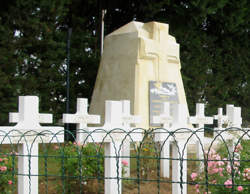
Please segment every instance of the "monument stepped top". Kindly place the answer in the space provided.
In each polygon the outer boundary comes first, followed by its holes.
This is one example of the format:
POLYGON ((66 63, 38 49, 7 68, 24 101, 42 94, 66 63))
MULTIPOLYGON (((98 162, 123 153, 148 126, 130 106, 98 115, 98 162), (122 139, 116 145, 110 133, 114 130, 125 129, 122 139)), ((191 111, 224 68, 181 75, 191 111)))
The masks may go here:
POLYGON ((170 35, 169 34, 169 25, 167 24, 156 22, 154 21, 146 23, 139 22, 135 21, 131 21, 131 22, 123 26, 106 36, 106 38, 116 35, 126 34, 130 33, 139 32, 139 36, 146 37, 147 37, 150 39, 155 39, 160 36, 158 36, 160 31, 162 36, 168 36, 168 40, 169 39, 172 41, 176 41, 174 37, 170 35), (157 31, 158 33, 156 33, 157 31))

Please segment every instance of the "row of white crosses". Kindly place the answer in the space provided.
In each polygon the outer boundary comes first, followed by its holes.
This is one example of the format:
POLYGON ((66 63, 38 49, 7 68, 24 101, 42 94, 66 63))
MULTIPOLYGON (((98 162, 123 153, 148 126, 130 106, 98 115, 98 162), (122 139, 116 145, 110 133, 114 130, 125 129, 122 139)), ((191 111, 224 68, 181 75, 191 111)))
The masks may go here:
MULTIPOLYGON (((88 115, 87 110, 88 104, 86 99, 77 99, 77 112, 74 114, 63 114, 63 123, 77 123, 77 132, 76 134, 78 143, 82 144, 83 143, 93 142, 94 143, 104 143, 104 152, 105 156, 109 156, 105 160, 105 166, 104 170, 105 178, 105 194, 120 194, 122 190, 121 185, 122 168, 121 159, 122 153, 121 148, 123 149, 123 153, 127 158, 128 164, 130 163, 129 159, 130 151, 130 141, 136 142, 142 140, 142 133, 130 133, 128 137, 125 133, 119 129, 125 130, 125 132, 129 132, 132 123, 140 123, 140 117, 130 115, 130 102, 125 100, 123 101, 105 101, 105 121, 104 126, 98 128, 98 132, 102 129, 104 133, 96 133, 97 126, 96 128, 87 127, 87 124, 96 124, 100 123, 100 117, 96 115, 88 115), (110 132, 108 136, 106 132, 110 132), (118 169, 114 168, 118 165, 118 169)), ((128 172, 127 176, 129 176, 129 169, 128 172)))
MULTIPOLYGON (((214 119, 217 120, 218 126, 216 129, 216 131, 214 134, 214 139, 215 137, 217 141, 221 140, 222 141, 233 140, 233 144, 229 147, 229 149, 232 153, 234 150, 234 145, 237 141, 238 139, 237 135, 241 137, 242 133, 241 131, 235 131, 234 133, 230 133, 230 130, 225 131, 221 131, 224 130, 226 128, 232 128, 233 131, 235 127, 236 128, 240 128, 241 130, 242 121, 241 112, 241 108, 239 107, 234 107, 234 105, 228 104, 230 105, 226 105, 226 115, 223 115, 223 110, 222 108, 218 108, 218 114, 214 116, 214 119)), ((245 136, 244 139, 248 136, 245 136)))
MULTIPOLYGON (((238 107, 233 106, 235 105, 230 104, 226 105, 226 115, 223 115, 223 110, 222 108, 218 108, 218 114, 214 116, 214 119, 217 120, 218 125, 219 126, 215 129, 219 131, 214 134, 216 135, 222 130, 226 128, 232 127, 233 128, 241 128, 242 120, 241 113, 241 109, 242 108, 238 107)), ((233 139, 233 135, 227 132, 223 132, 225 133, 221 133, 221 138, 222 136, 224 140, 233 139)))
MULTIPOLYGON (((185 182, 187 177, 186 176, 187 167, 186 164, 187 148, 184 149, 185 143, 187 142, 187 138, 191 135, 185 136, 180 135, 173 140, 172 136, 168 132, 170 132, 180 128, 187 128, 189 127, 188 123, 197 125, 197 132, 194 138, 197 146, 197 156, 200 160, 204 158, 204 154, 203 152, 205 148, 204 145, 204 124, 213 124, 213 119, 218 120, 218 130, 222 129, 223 124, 230 123, 230 127, 236 127, 241 128, 242 119, 241 116, 241 107, 235 107, 232 105, 227 105, 226 111, 226 115, 222 115, 222 108, 218 108, 218 115, 211 117, 206 117, 204 112, 204 104, 198 103, 196 105, 196 115, 194 116, 188 117, 187 111, 185 106, 180 104, 172 104, 173 115, 170 114, 170 104, 167 102, 165 102, 162 114, 158 116, 154 116, 153 123, 158 124, 163 124, 163 129, 158 129, 155 134, 155 141, 159 141, 162 146, 161 154, 161 158, 166 158, 161 160, 161 172, 163 177, 170 177, 170 169, 169 165, 170 151, 170 143, 173 142, 173 158, 181 158, 185 160, 182 163, 182 179, 181 181, 180 168, 180 160, 173 160, 172 167, 172 182, 185 182), (164 129, 168 130, 167 133, 164 129)), ((180 184, 173 183, 172 189, 172 193, 181 193, 181 189, 180 184)), ((182 192, 185 193, 187 192, 186 184, 183 184, 183 188, 182 192)), ((230 135, 227 139, 233 139, 230 135)))
MULTIPOLYGON (((62 143, 64 139, 63 127, 45 127, 40 125, 40 123, 52 123, 52 114, 39 114, 39 99, 35 96, 21 96, 19 99, 19 113, 10 113, 10 122, 18 124, 14 126, 10 126, 0 127, 0 130, 5 133, 0 138, 2 144, 18 143, 18 175, 18 193, 24 194, 29 193, 38 193, 38 143, 62 143), (41 133, 38 139, 37 133, 41 133)), ((88 142, 101 142, 105 143, 105 155, 110 157, 105 159, 105 177, 109 178, 105 180, 105 193, 121 193, 121 153, 119 151, 121 146, 123 146, 123 155, 128 157, 129 164, 130 146, 130 141, 136 142, 142 140, 142 134, 138 133, 131 133, 122 144, 126 134, 111 132, 108 138, 105 133, 92 133, 86 142, 87 134, 82 130, 85 129, 89 132, 93 132, 94 128, 87 127, 87 124, 96 124, 100 123, 100 116, 96 115, 89 115, 87 111, 88 104, 86 99, 77 99, 77 110, 75 114, 63 114, 63 123, 77 123, 77 140, 79 143, 88 142), (114 168, 118 163, 119 169, 114 168)), ((170 115, 170 111, 169 104, 165 102, 163 115, 154 118, 154 123, 162 123, 164 128, 172 130, 182 128, 188 128, 188 123, 198 124, 199 129, 205 126, 203 124, 211 124, 211 118, 204 115, 204 104, 197 104, 196 109, 196 117, 187 118, 187 111, 185 106, 180 104, 173 105, 173 116, 170 115)), ((105 118, 105 123, 102 129, 109 131, 115 128, 119 128, 129 132, 131 124, 140 122, 140 117, 130 115, 130 105, 129 101, 106 101, 105 118)), ((186 159, 187 153, 185 145, 187 138, 182 134, 175 134, 175 138, 167 137, 170 135, 161 130, 156 133, 155 140, 161 143, 162 147, 161 157, 165 158, 169 158, 169 146, 171 141, 173 144, 173 157, 186 159)), ((230 122, 232 127, 240 127, 242 121, 240 113, 240 108, 232 105, 227 105, 227 116, 222 115, 222 109, 219 109, 218 115, 214 117, 218 122, 218 128, 220 129, 224 123, 230 122)), ((173 182, 186 181, 187 161, 173 160, 173 182), (180 167, 181 161, 183 171, 182 180, 180 180, 180 167)), ((161 165, 164 177, 169 177, 169 159, 161 160, 161 165)), ((173 193, 180 193, 181 188, 179 184, 173 183, 172 189, 173 193)), ((183 193, 186 193, 186 184, 183 184, 183 193)), ((202 141, 204 134, 199 136, 202 141)), ((127 175, 129 177, 129 169, 127 175)))
POLYGON ((52 123, 52 114, 39 114, 39 101, 38 97, 34 96, 20 96, 19 99, 18 113, 10 113, 9 118, 10 123, 18 123, 14 126, 4 126, 0 127, 1 134, 0 141, 1 144, 18 144, 18 194, 26 194, 30 193, 34 194, 38 194, 38 157, 39 153, 38 149, 39 143, 60 143, 64 142, 64 132, 62 127, 58 127, 50 126, 49 127, 41 126, 40 123, 52 123))

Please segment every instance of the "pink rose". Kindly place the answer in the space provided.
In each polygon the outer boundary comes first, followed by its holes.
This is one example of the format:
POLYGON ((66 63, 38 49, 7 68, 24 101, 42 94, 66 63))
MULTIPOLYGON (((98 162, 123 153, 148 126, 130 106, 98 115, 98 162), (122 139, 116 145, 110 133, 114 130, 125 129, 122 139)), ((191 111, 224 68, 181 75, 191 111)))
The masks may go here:
POLYGON ((128 166, 128 162, 126 160, 122 160, 122 162, 121 162, 124 166, 128 166))
POLYGON ((10 185, 13 183, 10 179, 8 182, 9 186, 10 185))
POLYGON ((240 192, 243 191, 243 187, 242 186, 238 186, 237 190, 240 192))
POLYGON ((227 171, 230 175, 231 171, 231 166, 228 165, 226 168, 227 171))
POLYGON ((224 186, 225 184, 226 188, 232 188, 232 180, 231 179, 227 179, 229 180, 225 181, 224 186))
POLYGON ((223 161, 219 161, 217 162, 218 166, 223 166, 224 164, 224 162, 223 161))
POLYGON ((1 166, 0 169, 0 171, 6 171, 7 169, 7 167, 5 166, 1 166))
POLYGON ((193 181, 197 178, 198 174, 196 173, 192 173, 191 176, 191 178, 193 181))
POLYGON ((197 183, 195 186, 196 189, 199 189, 199 185, 197 183))
POLYGON ((81 146, 81 143, 79 142, 74 142, 73 144, 77 146, 81 146))
POLYGON ((223 168, 220 168, 218 169, 220 173, 221 172, 223 171, 223 168))
POLYGON ((214 174, 219 172, 219 169, 218 168, 214 168, 212 171, 214 174))
POLYGON ((241 144, 238 144, 236 147, 235 151, 237 152, 240 150, 243 150, 243 146, 242 148, 241 144), (236 151, 236 150, 237 150, 238 151, 236 151))
POLYGON ((0 158, 0 162, 4 161, 2 160, 4 159, 0 158))

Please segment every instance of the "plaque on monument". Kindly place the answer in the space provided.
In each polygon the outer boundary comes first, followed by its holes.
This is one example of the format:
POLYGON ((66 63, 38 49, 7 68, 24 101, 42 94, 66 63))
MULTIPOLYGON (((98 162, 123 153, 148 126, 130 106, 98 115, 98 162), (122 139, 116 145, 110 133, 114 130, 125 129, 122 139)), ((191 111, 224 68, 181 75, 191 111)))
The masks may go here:
POLYGON ((175 103, 179 103, 178 97, 177 88, 176 84, 172 82, 165 82, 149 81, 149 97, 150 121, 150 125, 155 127, 159 127, 159 125, 157 124, 153 124, 153 116, 157 116, 161 114, 163 110, 163 103, 166 102, 175 103))

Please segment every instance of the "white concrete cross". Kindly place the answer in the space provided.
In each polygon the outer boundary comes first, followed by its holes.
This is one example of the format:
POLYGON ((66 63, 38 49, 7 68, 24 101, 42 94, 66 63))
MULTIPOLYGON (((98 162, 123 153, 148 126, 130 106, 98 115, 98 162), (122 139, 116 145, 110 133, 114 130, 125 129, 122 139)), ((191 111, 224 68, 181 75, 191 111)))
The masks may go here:
MULTIPOLYGON (((122 171, 121 160, 120 155, 121 157, 121 146, 123 140, 126 136, 126 133, 122 132, 123 126, 124 122, 123 121, 123 107, 121 101, 105 101, 105 123, 103 127, 98 127, 98 130, 101 129, 105 130, 106 132, 110 132, 109 134, 105 133, 96 132, 97 128, 92 127, 88 129, 94 133, 90 134, 88 142, 92 141, 96 143, 100 142, 104 143, 104 150, 105 156, 109 156, 105 160, 105 167, 104 169, 105 179, 105 194, 121 194, 122 189, 121 184, 121 179, 120 181, 122 171), (117 164, 119 168, 117 170, 117 164)), ((131 132, 129 139, 134 142, 138 140, 138 135, 131 132)))
POLYGON ((88 111, 88 100, 85 98, 78 98, 77 101, 77 110, 75 114, 63 114, 63 123, 72 123, 77 124, 76 131, 76 142, 82 144, 86 138, 88 134, 83 132, 87 132, 87 124, 99 124, 100 122, 100 116, 98 115, 89 115, 87 109, 88 111))
POLYGON ((218 129, 222 129, 223 128, 223 124, 227 124, 228 122, 228 116, 227 115, 223 115, 223 109, 222 108, 218 108, 218 114, 216 115, 214 115, 214 119, 218 121, 218 129))
MULTIPOLYGON (((172 138, 171 137, 167 131, 170 131, 170 127, 173 120, 172 116, 170 114, 170 106, 169 102, 164 102, 163 105, 163 112, 158 116, 154 116, 153 119, 153 124, 163 124, 163 129, 161 128, 155 130, 155 139, 153 139, 157 142, 160 142, 161 148, 161 158, 169 158, 170 156, 170 142, 172 138)), ((170 165, 170 160, 168 159, 162 159, 160 160, 161 168, 161 176, 169 178, 170 176, 170 171, 169 173, 170 165)))
MULTIPOLYGON (((173 114, 174 115, 170 116, 170 111, 169 104, 165 102, 164 108, 164 112, 163 114, 167 116, 167 119, 164 119, 163 122, 156 122, 161 123, 165 126, 171 126, 168 131, 172 131, 179 130, 174 134, 175 138, 171 137, 165 142, 169 134, 162 133, 164 134, 159 133, 158 138, 155 139, 155 141, 165 141, 164 145, 162 148, 161 158, 169 158, 170 154, 169 152, 170 148, 170 142, 172 142, 173 150, 172 148, 173 158, 180 160, 172 160, 172 182, 181 182, 181 163, 182 161, 182 181, 185 182, 187 181, 187 160, 180 161, 183 159, 187 159, 187 147, 184 146, 187 140, 188 135, 184 133, 177 133, 184 131, 178 129, 184 128, 188 128, 188 115, 186 106, 183 104, 173 104, 173 114)), ((169 177, 169 160, 165 160, 161 165, 162 169, 162 173, 165 177, 169 177)), ((181 193, 180 183, 172 183, 172 193, 181 193)), ((182 193, 185 194, 187 193, 187 184, 182 184, 183 188, 182 193)), ((159 120, 156 118, 152 120, 159 120)))
POLYGON ((163 124, 163 128, 166 129, 170 128, 171 126, 172 121, 173 123, 173 119, 171 115, 170 114, 170 103, 168 102, 164 102, 163 105, 163 112, 158 116, 154 116, 153 119, 153 123, 156 124, 163 124))
POLYGON ((38 194, 38 154, 39 156, 38 147, 38 143, 60 143, 64 142, 64 132, 62 127, 57 127, 51 126, 49 127, 41 126, 40 123, 52 123, 52 115, 48 114, 39 114, 39 100, 37 96, 19 96, 19 113, 10 113, 10 122, 18 123, 14 126, 4 126, 0 127, 0 130, 5 132, 10 138, 7 138, 1 135, 1 144, 18 144, 18 163, 18 174, 20 174, 18 177, 18 194, 26 194, 30 193, 34 194, 38 194))
MULTIPOLYGON (((178 130, 178 131, 175 132, 175 138, 173 141, 173 148, 172 150, 173 154, 173 158, 179 159, 180 160, 173 160, 172 163, 172 181, 175 182, 187 182, 187 159, 187 149, 187 145, 185 148, 185 143, 187 142, 187 138, 190 136, 185 129, 188 128, 188 112, 186 106, 183 104, 173 104, 173 119, 172 130, 178 130), (181 162, 182 164, 182 181, 181 178, 181 162), (182 129, 180 128, 184 128, 184 132, 183 130, 179 130, 177 129, 182 129), (181 159, 185 159, 181 161, 180 159, 181 159), (182 133, 177 133, 180 132, 182 133)), ((179 193, 186 194, 187 192, 187 184, 183 183, 182 186, 183 190, 181 192, 181 188, 180 184, 182 183, 172 183, 172 193, 179 193)))
MULTIPOLYGON (((131 129, 131 124, 139 124, 141 121, 141 117, 139 116, 135 116, 130 114, 130 101, 128 100, 123 100, 122 103, 122 123, 123 129, 125 129, 128 133, 131 129)), ((122 156, 127 158, 123 159, 126 161, 127 161, 128 165, 125 172, 124 176, 127 177, 131 176, 130 175, 130 139, 129 135, 123 143, 122 148, 122 156)), ((134 133, 133 136, 135 139, 136 140, 141 141, 142 139, 142 134, 138 133, 134 133), (136 135, 139 137, 135 138, 135 136, 136 135)))
POLYGON ((206 117, 205 114, 205 107, 203 103, 197 103, 196 106, 196 115, 194 116, 189 117, 189 122, 192 124, 198 124, 198 128, 204 128, 204 125, 207 124, 213 124, 213 117, 206 117))
POLYGON ((204 158, 204 153, 203 155, 202 146, 205 150, 204 144, 204 125, 207 124, 213 124, 213 117, 206 117, 205 114, 205 107, 203 103, 197 103, 196 106, 196 115, 194 116, 189 117, 189 123, 194 124, 198 124, 198 129, 203 129, 201 132, 201 130, 197 131, 196 135, 199 137, 200 141, 196 138, 197 142, 196 140, 197 154, 197 158, 201 159, 204 158))
POLYGON ((241 111, 241 107, 235 107, 232 105, 227 105, 226 108, 226 114, 228 118, 228 120, 229 124, 228 122, 229 127, 234 127, 241 128, 242 122, 241 111))
MULTIPOLYGON (((226 105, 226 113, 228 120, 228 124, 227 128, 237 128, 241 128, 242 121, 241 112, 241 108, 239 107, 234 107, 234 105, 226 105)), ((225 140, 232 139, 230 140, 237 141, 238 137, 238 136, 242 135, 242 131, 232 131, 229 129, 229 131, 226 131, 221 134, 225 140)), ((233 151, 233 146, 232 149, 233 151)), ((235 129, 231 129, 233 130, 235 129)))

